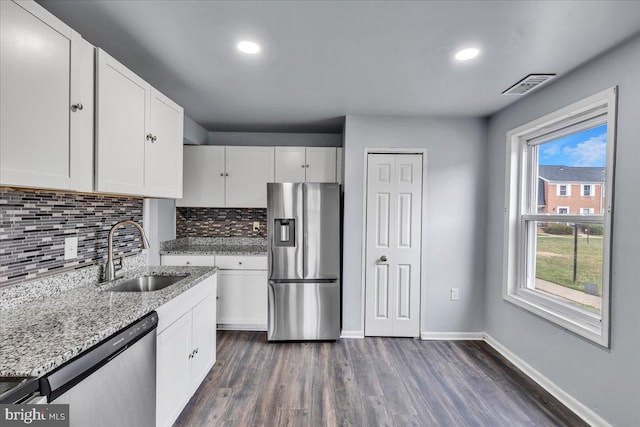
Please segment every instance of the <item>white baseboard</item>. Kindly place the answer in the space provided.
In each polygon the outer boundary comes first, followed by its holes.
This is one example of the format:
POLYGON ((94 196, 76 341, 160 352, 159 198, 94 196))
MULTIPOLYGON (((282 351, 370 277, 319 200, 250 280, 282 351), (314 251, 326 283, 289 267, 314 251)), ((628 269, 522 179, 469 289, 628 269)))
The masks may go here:
POLYGON ((484 334, 484 339, 487 343, 529 377, 590 425, 594 427, 611 427, 611 425, 593 411, 566 392, 526 362, 505 347, 488 334, 484 334))
POLYGON ((420 336, 421 340, 484 340, 486 335, 484 332, 422 332, 420 336))
POLYGON ((351 339, 360 339, 364 338, 364 331, 352 331, 342 330, 340 338, 351 339))

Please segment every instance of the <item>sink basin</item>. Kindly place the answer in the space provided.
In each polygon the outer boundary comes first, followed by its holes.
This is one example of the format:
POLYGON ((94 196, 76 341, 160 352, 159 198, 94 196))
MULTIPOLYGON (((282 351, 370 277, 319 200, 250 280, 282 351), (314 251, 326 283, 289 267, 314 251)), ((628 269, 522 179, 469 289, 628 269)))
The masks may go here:
POLYGON ((174 284, 188 276, 186 275, 147 275, 127 280, 116 286, 106 290, 112 292, 147 292, 160 290, 174 284))

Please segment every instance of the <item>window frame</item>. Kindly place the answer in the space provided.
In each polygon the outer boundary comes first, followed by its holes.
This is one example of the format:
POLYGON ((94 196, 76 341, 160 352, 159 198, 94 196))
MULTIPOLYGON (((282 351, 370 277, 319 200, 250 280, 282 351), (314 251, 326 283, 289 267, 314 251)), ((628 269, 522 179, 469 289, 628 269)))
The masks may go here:
POLYGON ((571 184, 563 184, 557 183, 559 184, 556 184, 557 193, 556 195, 560 197, 570 197, 571 195, 571 184), (565 194, 560 194, 562 193, 561 188, 564 187, 565 187, 565 194))
POLYGON ((556 209, 558 215, 569 215, 570 213, 570 207, 568 206, 557 206, 556 209), (562 209, 566 209, 566 213, 561 213, 560 210, 562 209))
POLYGON ((594 184, 581 184, 581 196, 584 197, 594 197, 594 192, 595 194, 594 188, 594 184), (585 194, 585 187, 589 187, 589 194, 585 194))
POLYGON ((607 123, 607 152, 605 185, 610 187, 609 193, 613 197, 617 116, 617 96, 618 90, 617 86, 605 90, 507 132, 507 145, 505 185, 505 218, 503 284, 503 299, 606 348, 610 348, 611 244, 614 198, 607 198, 603 214, 592 215, 570 214, 530 214, 532 199, 529 188, 535 188, 529 151, 529 146, 554 139, 602 124, 607 123), (603 266, 601 306, 600 315, 531 289, 526 276, 535 261, 535 252, 531 251, 536 238, 529 238, 531 232, 535 232, 535 224, 541 217, 550 222, 599 223, 603 224, 603 266))
POLYGON ((588 208, 580 208, 580 214, 585 215, 593 215, 595 214, 595 210, 594 208, 590 208, 586 207, 588 208), (585 213, 584 210, 589 210, 589 212, 585 213))

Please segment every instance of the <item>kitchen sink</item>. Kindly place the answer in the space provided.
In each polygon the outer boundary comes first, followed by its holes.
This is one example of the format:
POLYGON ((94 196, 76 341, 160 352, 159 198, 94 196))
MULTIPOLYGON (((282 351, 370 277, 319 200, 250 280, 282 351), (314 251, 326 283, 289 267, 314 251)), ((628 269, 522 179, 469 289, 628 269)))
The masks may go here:
POLYGON ((160 290, 174 284, 188 276, 186 275, 148 275, 134 278, 127 280, 120 284, 106 290, 110 292, 147 292, 160 290))

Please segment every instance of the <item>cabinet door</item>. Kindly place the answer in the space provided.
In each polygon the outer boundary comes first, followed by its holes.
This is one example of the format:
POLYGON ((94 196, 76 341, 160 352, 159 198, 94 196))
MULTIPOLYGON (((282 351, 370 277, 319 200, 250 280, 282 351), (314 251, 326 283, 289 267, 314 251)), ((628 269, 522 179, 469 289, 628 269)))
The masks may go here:
POLYGON ((156 392, 156 425, 161 426, 171 425, 180 413, 192 394, 191 369, 191 360, 189 356, 192 351, 191 344, 192 320, 190 310, 157 336, 156 392))
POLYGON ((306 169, 306 182, 336 182, 336 147, 306 147, 306 165, 308 166, 306 169))
MULTIPOLYGON (((70 161, 71 151, 71 138, 70 123, 79 116, 92 121, 91 111, 71 111, 71 104, 81 102, 88 106, 92 105, 92 91, 86 94, 91 98, 83 98, 76 86, 83 62, 76 57, 79 52, 75 45, 83 39, 77 33, 34 2, 17 3, 1 0, 0 5, 0 136, 0 185, 11 185, 42 188, 72 189, 70 161)), ((84 161, 92 162, 90 157, 84 161)))
POLYGON ((256 207, 267 208, 266 182, 274 182, 274 147, 248 147, 226 146, 226 168, 225 199, 227 207, 256 207))
POLYGON ((221 328, 230 329, 266 330, 267 324, 267 271, 220 270, 218 274, 218 310, 217 321, 221 328))
POLYGON ((184 156, 183 165, 183 188, 182 199, 176 199, 176 206, 193 207, 224 207, 225 195, 225 182, 224 177, 225 167, 225 147, 217 146, 184 146, 183 151, 184 156))
POLYGON ((146 125, 149 119, 150 85, 99 48, 97 60, 97 115, 96 119, 97 135, 96 181, 97 191, 136 195, 144 195, 144 170, 146 125))
POLYGON ((193 326, 192 337, 193 337, 192 346, 194 353, 192 360, 191 380, 192 386, 194 392, 206 376, 215 362, 216 332, 216 295, 214 292, 194 307, 192 311, 193 326))
POLYGON ((275 182, 304 182, 306 165, 305 160, 305 147, 275 147, 275 182))
POLYGON ((182 197, 183 161, 183 108, 152 87, 150 93, 150 120, 146 135, 152 135, 152 139, 146 139, 145 159, 144 163, 145 183, 145 195, 153 197, 167 197, 178 198, 182 197))

